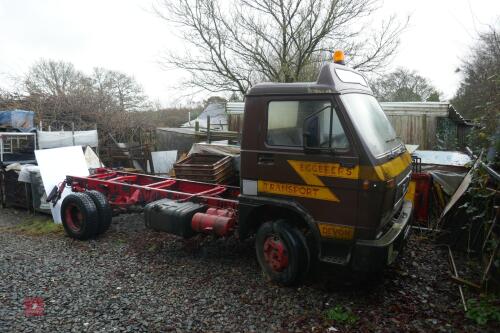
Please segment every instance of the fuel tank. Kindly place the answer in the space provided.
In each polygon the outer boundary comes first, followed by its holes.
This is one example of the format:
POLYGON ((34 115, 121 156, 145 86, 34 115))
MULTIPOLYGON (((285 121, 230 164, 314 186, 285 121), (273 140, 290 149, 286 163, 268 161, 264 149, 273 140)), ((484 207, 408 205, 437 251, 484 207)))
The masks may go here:
POLYGON ((207 210, 207 206, 202 204, 190 202, 180 202, 168 199, 164 199, 152 202, 145 206, 144 211, 144 216, 146 227, 158 231, 162 231, 180 236, 186 238, 192 237, 195 233, 191 227, 191 222, 194 215, 199 212, 204 212, 207 210))

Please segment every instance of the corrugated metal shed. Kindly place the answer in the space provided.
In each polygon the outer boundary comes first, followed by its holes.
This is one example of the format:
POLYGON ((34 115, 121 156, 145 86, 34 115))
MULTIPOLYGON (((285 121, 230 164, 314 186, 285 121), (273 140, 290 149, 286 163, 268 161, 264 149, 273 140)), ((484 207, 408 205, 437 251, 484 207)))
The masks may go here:
POLYGON ((225 109, 227 114, 228 120, 228 128, 230 131, 234 131, 240 133, 242 129, 243 118, 244 108, 244 102, 227 102, 226 105, 225 109))
POLYGON ((446 117, 448 116, 450 104, 445 102, 381 102, 380 104, 386 115, 391 116, 398 116, 402 115, 407 116, 416 116, 427 115, 437 117, 446 117))
POLYGON ((434 147, 436 143, 435 137, 437 132, 438 119, 448 116, 449 103, 437 102, 385 102, 380 104, 397 133, 405 143, 419 145, 421 149, 429 149, 434 147))
POLYGON ((384 102, 380 104, 393 126, 396 132, 406 144, 416 144, 420 146, 420 149, 436 149, 437 145, 437 136, 440 128, 444 128, 453 135, 459 145, 463 144, 465 139, 464 131, 471 126, 458 112, 450 103, 446 102, 384 102))
POLYGON ((226 113, 231 114, 237 115, 239 114, 243 114, 244 110, 244 102, 227 102, 226 105, 226 113))

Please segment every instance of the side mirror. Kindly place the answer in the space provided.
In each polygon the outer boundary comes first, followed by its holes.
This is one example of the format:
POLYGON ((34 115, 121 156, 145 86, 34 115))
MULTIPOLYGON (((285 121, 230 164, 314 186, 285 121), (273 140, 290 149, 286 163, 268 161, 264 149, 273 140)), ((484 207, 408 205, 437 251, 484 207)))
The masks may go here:
POLYGON ((302 133, 303 131, 303 145, 305 150, 310 151, 318 151, 322 149, 321 144, 321 139, 320 135, 321 127, 321 123, 324 119, 324 112, 329 112, 331 117, 331 111, 332 109, 330 105, 328 105, 310 115, 304 119, 303 124, 302 133))
POLYGON ((311 139, 312 137, 310 133, 306 131, 304 131, 303 134, 303 143, 304 149, 312 148, 311 143, 311 139))
POLYGON ((318 146, 317 138, 313 135, 310 133, 306 131, 307 132, 303 132, 303 148, 305 152, 310 153, 319 153, 321 150, 318 146))
POLYGON ((317 137, 313 134, 318 131, 317 126, 318 128, 318 119, 317 115, 313 115, 305 119, 303 129, 303 145, 305 149, 314 149, 318 147, 317 137))

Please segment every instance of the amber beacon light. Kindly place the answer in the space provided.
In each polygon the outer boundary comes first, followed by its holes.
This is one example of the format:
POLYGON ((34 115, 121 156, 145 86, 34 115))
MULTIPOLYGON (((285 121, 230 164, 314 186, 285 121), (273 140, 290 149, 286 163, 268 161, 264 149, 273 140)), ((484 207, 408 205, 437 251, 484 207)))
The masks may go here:
POLYGON ((334 63, 340 64, 344 65, 345 63, 345 56, 343 51, 341 50, 335 50, 333 54, 333 59, 334 63))

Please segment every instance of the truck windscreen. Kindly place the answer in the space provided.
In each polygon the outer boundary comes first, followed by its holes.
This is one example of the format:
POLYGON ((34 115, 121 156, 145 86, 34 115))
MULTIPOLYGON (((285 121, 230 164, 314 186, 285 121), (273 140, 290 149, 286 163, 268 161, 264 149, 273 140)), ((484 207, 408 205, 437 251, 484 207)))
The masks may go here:
POLYGON ((372 154, 376 157, 383 155, 393 150, 401 145, 401 141, 397 137, 393 128, 379 104, 373 96, 365 94, 352 93, 341 95, 340 97, 358 133, 370 150, 372 154))

